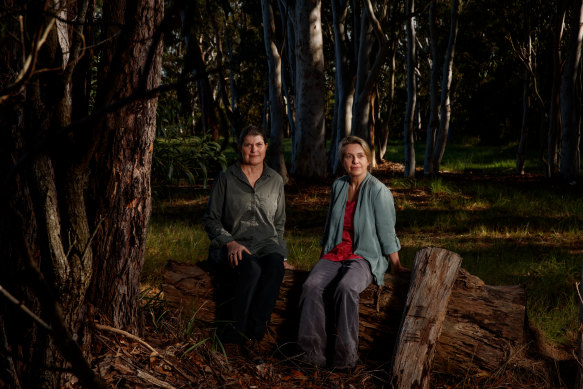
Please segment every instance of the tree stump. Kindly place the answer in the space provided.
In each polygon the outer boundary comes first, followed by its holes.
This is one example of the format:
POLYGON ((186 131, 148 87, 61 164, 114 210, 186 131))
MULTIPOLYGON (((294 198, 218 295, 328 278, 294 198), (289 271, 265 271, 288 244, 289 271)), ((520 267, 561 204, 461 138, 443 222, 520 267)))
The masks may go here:
POLYGON ((416 253, 411 280, 403 317, 397 339, 397 343, 392 361, 392 374, 391 385, 396 388, 428 388, 434 352, 446 313, 447 305, 462 259, 458 254, 442 249, 426 248, 416 253))
MULTIPOLYGON (((433 372, 462 376, 482 371, 491 372, 505 363, 513 347, 525 346, 526 308, 526 294, 523 286, 490 286, 461 268, 458 273, 447 306, 447 311, 437 343, 433 361, 433 372)), ((387 364, 391 358, 403 314, 409 287, 410 274, 404 273, 399 275, 385 274, 385 284, 378 298, 379 311, 377 311, 376 285, 371 285, 361 293, 359 306, 360 316, 359 341, 359 353, 362 360, 372 364, 387 364)), ((169 261, 164 272, 164 282, 162 290, 167 301, 190 315, 195 312, 198 321, 211 324, 216 321, 223 300, 219 293, 220 289, 228 289, 228 285, 217 276, 211 275, 199 266, 169 261)), ((275 343, 296 342, 299 299, 303 282, 309 272, 296 270, 286 270, 278 299, 271 319, 270 332, 275 343)))

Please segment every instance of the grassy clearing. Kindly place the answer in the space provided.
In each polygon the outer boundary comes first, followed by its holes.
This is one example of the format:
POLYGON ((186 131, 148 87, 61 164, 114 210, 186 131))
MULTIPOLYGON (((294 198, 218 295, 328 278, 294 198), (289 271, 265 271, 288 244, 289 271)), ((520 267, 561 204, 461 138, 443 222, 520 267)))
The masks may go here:
MULTIPOLYGON (((451 172, 434 179, 425 178, 407 179, 397 172, 378 171, 374 173, 390 187, 394 194, 397 211, 397 231, 403 247, 400 255, 405 265, 411 267, 415 252, 426 246, 442 247, 460 254, 463 259, 462 266, 491 285, 524 284, 527 290, 529 319, 544 332, 549 340, 571 347, 575 345, 578 317, 575 284, 580 279, 583 260, 583 205, 581 189, 553 185, 538 176, 521 177, 509 175, 514 163, 513 148, 480 148, 470 145, 447 148, 458 159, 455 164, 444 158, 444 169, 451 172)), ((153 215, 150 223, 143 282, 153 284, 160 283, 163 266, 168 259, 195 262, 206 258, 208 239, 199 221, 206 206, 209 191, 201 190, 186 197, 155 201, 153 215)), ((286 189, 287 214, 286 237, 290 252, 290 262, 299 269, 309 270, 321 254, 319 244, 328 204, 329 182, 318 184, 295 184, 286 189)), ((400 151, 397 146, 390 146, 389 156, 400 151)), ((536 164, 527 161, 527 166, 536 164)))

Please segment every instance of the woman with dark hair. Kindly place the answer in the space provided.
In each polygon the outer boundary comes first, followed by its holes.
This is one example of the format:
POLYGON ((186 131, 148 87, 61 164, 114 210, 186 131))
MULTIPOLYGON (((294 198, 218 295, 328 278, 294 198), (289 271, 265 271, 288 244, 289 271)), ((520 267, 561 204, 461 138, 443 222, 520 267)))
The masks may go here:
POLYGON ((385 185, 369 173, 371 157, 370 149, 363 139, 350 135, 340 142, 340 162, 347 174, 337 179, 332 186, 329 208, 322 240, 322 254, 303 285, 300 301, 300 317, 298 337, 298 345, 304 353, 304 361, 319 366, 329 365, 336 368, 352 368, 358 361, 359 294, 373 281, 381 287, 384 283, 384 275, 390 264, 395 272, 407 271, 401 265, 398 254, 400 243, 395 233, 395 210, 392 194, 385 185), (327 332, 332 327, 335 333, 327 332), (327 355, 327 350, 331 350, 331 355, 327 355))
POLYGON ((232 311, 233 327, 221 336, 223 342, 246 345, 244 350, 257 349, 257 342, 263 338, 278 295, 284 272, 284 259, 287 255, 287 247, 284 239, 285 211, 284 186, 281 176, 264 163, 267 146, 264 132, 257 127, 249 126, 242 131, 238 144, 240 160, 219 175, 211 191, 207 208, 202 221, 210 240, 209 261, 216 263, 234 276, 232 311))

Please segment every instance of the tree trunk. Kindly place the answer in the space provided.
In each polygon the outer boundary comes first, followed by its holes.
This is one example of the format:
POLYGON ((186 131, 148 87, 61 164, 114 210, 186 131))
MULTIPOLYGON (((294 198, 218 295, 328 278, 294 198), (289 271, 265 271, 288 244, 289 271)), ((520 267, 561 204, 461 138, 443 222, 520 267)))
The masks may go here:
POLYGON ((295 29, 296 36, 295 59, 296 65, 295 90, 296 133, 293 140, 295 151, 292 161, 292 172, 303 177, 324 177, 326 173, 325 130, 325 85, 323 43, 321 23, 321 0, 297 0, 295 7, 295 29))
POLYGON ((530 74, 529 69, 532 69, 532 43, 530 33, 530 25, 528 22, 530 11, 525 4, 524 9, 525 21, 524 30, 524 45, 526 49, 526 58, 523 59, 526 63, 523 79, 523 92, 522 119, 520 137, 516 160, 516 168, 515 170, 517 174, 523 175, 524 173, 528 135, 528 120, 530 105, 529 90, 530 92, 530 74))
MULTIPOLYGON (((185 7, 183 19, 183 28, 186 46, 186 52, 184 56, 184 61, 182 77, 182 81, 183 89, 179 90, 179 97, 181 94, 183 103, 192 99, 186 88, 188 84, 187 79, 191 77, 196 77, 197 92, 201 107, 201 122, 204 134, 210 133, 213 140, 217 140, 219 136, 218 126, 214 100, 207 70, 201 47, 195 38, 196 34, 195 31, 196 27, 192 23, 198 18, 192 13, 199 12, 197 6, 192 2, 185 2, 185 7)), ((184 105, 183 110, 188 111, 192 107, 184 105)))
POLYGON ((436 21, 436 0, 431 1, 429 16, 429 44, 431 56, 430 59, 430 111, 426 134, 426 146, 424 160, 424 175, 431 175, 434 173, 433 164, 433 154, 435 146, 436 136, 439 125, 439 112, 438 89, 438 73, 437 42, 437 34, 435 25, 436 21))
POLYGON ((568 45, 568 51, 561 81, 560 100, 561 122, 562 126, 561 130, 561 153, 559 173, 562 179, 568 182, 574 182, 580 174, 580 162, 579 145, 581 132, 580 127, 581 122, 580 113, 581 100, 578 91, 580 88, 580 83, 579 72, 581 60, 581 50, 583 35, 583 1, 573 1, 572 18, 570 24, 570 34, 568 45))
MULTIPOLYGON (((90 300, 109 319, 113 326, 136 333, 140 331, 142 326, 139 310, 140 276, 144 258, 146 235, 151 206, 150 171, 156 124, 156 99, 148 100, 143 99, 135 102, 107 116, 99 130, 104 133, 93 161, 93 171, 97 177, 91 193, 95 204, 95 216, 97 232, 93 245, 95 256, 95 276, 92 283, 90 300)), ((161 43, 152 41, 152 33, 160 24, 163 13, 163 2, 159 0, 147 0, 135 5, 136 9, 132 10, 129 3, 121 8, 119 0, 113 10, 108 2, 104 8, 104 19, 110 21, 114 26, 123 25, 125 34, 117 35, 120 31, 113 27, 105 34, 112 42, 111 49, 103 53, 105 81, 100 86, 100 103, 105 104, 157 86, 160 80, 161 62, 161 43), (155 53, 152 68, 143 68, 152 49, 155 53), (140 78, 142 74, 143 85, 139 84, 140 78)))
MULTIPOLYGON (((365 86, 369 75, 371 55, 374 43, 374 36, 372 23, 368 17, 364 8, 361 13, 359 40, 356 62, 356 77, 355 96, 352 108, 352 116, 351 133, 362 138, 371 146, 371 135, 370 128, 371 124, 369 118, 371 109, 370 102, 370 90, 365 90, 365 86)), ((375 149, 371 148, 371 151, 375 149)))
MULTIPOLYGON (((288 75, 290 79, 289 83, 295 88, 295 57, 294 53, 295 47, 295 31, 293 22, 294 18, 289 14, 294 12, 288 8, 287 0, 278 0, 278 5, 282 24, 282 28, 287 32, 285 33, 286 41, 283 50, 285 53, 284 58, 285 60, 282 67, 282 80, 284 95, 285 95, 290 137, 292 138, 292 145, 295 144, 295 116, 294 111, 293 96, 290 92, 290 88, 288 85, 288 75)), ((295 160, 295 148, 292 146, 292 155, 291 160, 295 160)))
POLYGON ((416 48, 414 9, 414 0, 406 0, 406 19, 407 47, 407 103, 404 124, 404 173, 405 177, 414 177, 416 164, 415 158, 414 139, 414 117, 417 95, 416 70, 416 48))
POLYGON ((395 99, 395 75, 396 73, 397 35, 393 30, 390 51, 389 78, 388 99, 386 115, 379 129, 380 129, 379 133, 375 138, 377 142, 378 157, 379 161, 383 161, 385 157, 389 135, 389 130, 395 99))
MULTIPOLYGON (((3 173, 0 226, 3 238, 0 268, 0 284, 5 292, 15 297, 19 304, 35 313, 36 317, 23 314, 24 310, 9 308, 3 299, 1 304, 0 327, 3 360, 0 381, 10 387, 61 387, 75 373, 85 387, 100 387, 101 382, 85 359, 90 338, 84 327, 87 313, 85 297, 94 269, 94 257, 90 247, 92 230, 89 222, 85 195, 88 172, 88 160, 93 150, 91 124, 80 131, 74 122, 88 114, 91 60, 78 61, 84 44, 92 46, 91 29, 85 30, 86 19, 92 20, 93 9, 87 1, 57 10, 40 8, 42 4, 28 4, 19 10, 20 4, 4 4, 24 17, 20 25, 10 22, 4 14, 3 24, 10 38, 3 40, 3 52, 0 62, 0 74, 5 75, 0 82, 0 90, 5 91, 22 81, 1 107, 0 124, 2 131, 0 169, 3 173), (31 53, 20 52, 23 47, 35 48, 31 53), (33 40, 19 42, 18 37, 33 40), (56 24, 55 14, 61 18, 56 24), (45 70, 36 74, 36 68, 45 70)), ((92 57, 91 48, 84 55, 92 57)))
POLYGON ((335 64, 336 68, 335 79, 334 109, 332 131, 332 137, 328 160, 332 174, 336 174, 340 166, 339 161, 339 143, 341 139, 349 135, 351 131, 352 113, 352 108, 355 90, 354 80, 351 63, 352 59, 348 54, 349 50, 348 46, 349 42, 346 30, 347 4, 347 0, 332 0, 332 8, 334 39, 335 64))
MULTIPOLYGON (((468 372, 493 371, 507 361, 511 348, 525 346, 527 342, 525 331, 526 317, 526 294, 523 286, 487 286, 478 278, 460 268, 447 307, 447 312, 437 344, 433 364, 433 371, 464 377, 468 372)), ((360 315, 359 338, 361 359, 373 363, 385 363, 390 360, 402 318, 410 282, 408 274, 392 275, 388 273, 385 277, 385 285, 378 295, 376 286, 370 285, 360 296, 359 309, 360 315)), ((217 291, 228 289, 219 276, 211 276, 197 265, 169 262, 165 270, 162 288, 165 300, 172 304, 178 305, 187 311, 197 310, 197 320, 208 323, 214 323, 217 317, 217 308, 226 297, 217 300, 217 291)), ((297 334, 299 298, 302 285, 308 273, 304 271, 293 271, 287 269, 271 321, 271 327, 275 342, 281 345, 287 342, 294 342, 297 334)), ((433 248, 429 251, 440 256, 445 250, 433 248)))
POLYGON ((553 58, 553 75, 550 100, 549 117, 549 126, 547 140, 547 166, 545 172, 545 176, 549 178, 557 176, 559 169, 559 162, 558 158, 559 152, 559 134, 561 118, 560 115, 560 91, 562 63, 561 56, 561 43, 563 35, 565 13, 566 11, 562 1, 557 4, 558 9, 552 19, 554 21, 552 34, 553 36, 552 54, 553 58))
POLYGON ((352 134, 356 135, 367 141, 370 147, 372 155, 372 167, 376 166, 375 134, 374 133, 374 107, 372 103, 376 96, 376 91, 375 87, 381 66, 384 64, 388 48, 385 37, 378 20, 376 17, 370 0, 365 0, 360 26, 360 38, 358 51, 357 64, 355 98, 353 106, 352 127, 352 134), (378 48, 377 52, 373 55, 371 54, 376 41, 378 48), (371 58, 375 61, 371 65, 371 58))
POLYGON ((452 72, 458 28, 459 0, 452 0, 451 9, 451 19, 449 39, 444 62, 443 75, 441 83, 440 120, 439 126, 433 159, 433 168, 434 174, 438 174, 445 149, 449 132, 451 109, 451 92, 452 72))
POLYGON ((270 119, 270 135, 268 153, 269 151, 269 165, 281 175, 285 184, 289 180, 285 163, 283 151, 283 128, 284 124, 282 90, 282 70, 281 58, 274 38, 275 30, 275 25, 272 6, 269 0, 262 0, 262 11, 264 40, 267 58, 269 75, 268 80, 270 119))

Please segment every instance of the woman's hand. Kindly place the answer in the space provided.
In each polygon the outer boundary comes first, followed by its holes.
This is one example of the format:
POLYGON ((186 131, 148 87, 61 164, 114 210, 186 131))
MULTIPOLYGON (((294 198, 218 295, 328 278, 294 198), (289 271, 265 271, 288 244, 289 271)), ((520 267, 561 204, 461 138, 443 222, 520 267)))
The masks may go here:
POLYGON ((250 255, 253 254, 244 246, 235 241, 231 241, 226 244, 227 248, 228 259, 229 263, 232 268, 236 267, 242 259, 244 251, 250 255))
POLYGON ((406 268, 401 265, 399 257, 398 252, 393 253, 387 256, 391 264, 392 272, 395 273, 407 272, 411 270, 407 268, 406 268))

